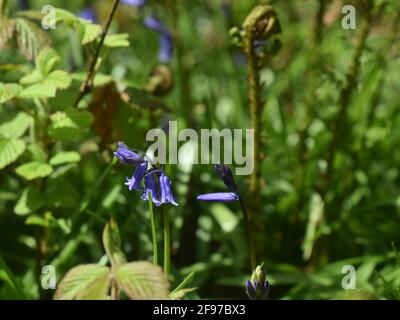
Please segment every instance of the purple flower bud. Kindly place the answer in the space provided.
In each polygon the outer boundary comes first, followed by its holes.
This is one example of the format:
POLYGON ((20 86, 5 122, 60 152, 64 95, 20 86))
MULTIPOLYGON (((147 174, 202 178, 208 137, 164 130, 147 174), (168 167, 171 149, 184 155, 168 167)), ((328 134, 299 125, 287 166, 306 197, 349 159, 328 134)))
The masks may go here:
POLYGON ((210 193, 197 196, 197 200, 206 201, 229 202, 240 200, 237 194, 232 192, 218 192, 216 193, 210 193))
POLYGON ((164 203, 166 204, 169 203, 174 204, 172 205, 178 206, 178 205, 172 192, 171 183, 171 182, 167 175, 166 176, 164 172, 163 171, 159 177, 160 200, 160 205, 164 203))
POLYGON ((120 162, 126 165, 136 165, 144 163, 145 161, 143 158, 134 152, 128 149, 128 147, 122 142, 118 142, 118 148, 116 152, 114 152, 114 155, 118 158, 120 162))
POLYGON ((247 280, 246 283, 246 293, 248 296, 250 300, 266 300, 268 295, 270 286, 268 281, 266 281, 266 274, 262 268, 262 265, 259 265, 253 272, 251 278, 251 280, 247 280))
POLYGON ((159 33, 159 41, 160 45, 159 58, 160 62, 164 63, 168 62, 172 59, 173 51, 173 44, 172 35, 169 29, 159 20, 154 17, 147 17, 144 22, 145 26, 159 33))
POLYGON ((141 164, 135 169, 133 176, 129 179, 127 176, 126 180, 128 181, 124 184, 127 185, 128 185, 129 190, 140 190, 140 183, 143 179, 145 176, 147 169, 147 162, 145 162, 141 164))
POLYGON ((122 3, 132 6, 139 7, 143 6, 145 4, 145 0, 121 0, 122 3))
POLYGON ((227 165, 221 164, 216 164, 214 167, 220 179, 221 179, 231 192, 235 192, 237 191, 237 187, 233 174, 231 170, 227 165))

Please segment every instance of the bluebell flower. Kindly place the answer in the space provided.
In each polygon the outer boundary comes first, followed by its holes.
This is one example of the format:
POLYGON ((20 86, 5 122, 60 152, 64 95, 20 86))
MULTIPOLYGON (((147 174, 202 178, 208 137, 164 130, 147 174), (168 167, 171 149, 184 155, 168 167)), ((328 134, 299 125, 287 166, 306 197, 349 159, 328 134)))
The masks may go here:
POLYGON ((239 198, 237 194, 232 192, 218 192, 216 193, 211 193, 200 195, 196 198, 199 200, 204 201, 209 201, 226 202, 230 202, 238 200, 239 198))
POLYGON ((144 163, 145 161, 143 158, 136 153, 132 151, 122 142, 118 142, 118 148, 116 152, 114 152, 114 155, 118 158, 120 162, 126 165, 136 165, 144 163))
POLYGON ((147 17, 144 22, 145 26, 155 31, 159 34, 159 44, 160 42, 159 58, 160 62, 165 63, 169 62, 172 58, 173 52, 173 42, 172 35, 169 29, 159 20, 154 17, 147 17))
POLYGON ((121 0, 121 3, 123 3, 131 6, 140 7, 144 5, 145 4, 145 0, 121 0))
POLYGON ((143 179, 144 178, 147 171, 148 162, 143 162, 142 164, 138 165, 130 179, 127 176, 125 185, 127 185, 130 191, 133 190, 140 190, 140 184, 143 179))
POLYGON ((148 194, 150 193, 153 203, 154 203, 158 206, 160 205, 160 201, 158 200, 159 196, 158 197, 156 182, 155 177, 156 173, 148 173, 145 177, 144 179, 145 189, 141 197, 142 199, 143 200, 148 201, 149 199, 148 194))
POLYGON ((159 184, 160 194, 159 192, 160 200, 160 205, 164 203, 166 203, 164 204, 170 203, 176 206, 178 206, 178 204, 173 194, 171 186, 171 182, 168 176, 163 172, 162 172, 159 177, 159 184))
POLYGON ((230 192, 224 192, 210 193, 204 194, 197 196, 197 200, 206 201, 231 202, 239 200, 239 196, 237 190, 237 185, 234 178, 233 174, 231 170, 227 165, 222 164, 218 164, 214 166, 216 172, 219 177, 224 183, 230 192))
POLYGON ((270 287, 269 283, 266 279, 266 274, 262 268, 262 265, 258 265, 252 274, 251 279, 246 281, 246 293, 248 296, 250 300, 266 300, 269 292, 270 287))
POLYGON ((85 8, 79 12, 78 12, 77 16, 86 20, 88 20, 92 22, 97 22, 97 17, 94 9, 87 7, 89 8, 85 8))

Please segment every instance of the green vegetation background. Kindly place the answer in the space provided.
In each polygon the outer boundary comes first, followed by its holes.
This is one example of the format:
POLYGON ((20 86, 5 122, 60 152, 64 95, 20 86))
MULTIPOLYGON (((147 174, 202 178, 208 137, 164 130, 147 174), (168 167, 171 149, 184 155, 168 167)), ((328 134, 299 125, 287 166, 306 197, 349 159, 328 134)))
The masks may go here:
MULTIPOLYGON (((241 49, 230 45, 229 28, 240 25, 257 2, 251 0, 149 1, 141 10, 121 3, 109 33, 128 33, 104 49, 92 93, 86 96, 78 109, 73 107, 99 38, 94 28, 59 22, 55 30, 43 31, 20 25, 20 35, 28 44, 13 38, 4 43, 6 24, 0 25, 0 192, 0 299, 52 298, 53 290, 39 290, 41 267, 50 264, 56 267, 58 281, 74 265, 106 261, 101 239, 102 230, 111 215, 118 222, 124 251, 129 260, 151 260, 152 247, 148 208, 138 193, 128 191, 123 184, 132 169, 111 162, 117 141, 125 141, 131 148, 146 149, 145 134, 150 128, 161 127, 166 119, 177 120, 180 128, 248 128, 247 65, 241 49), (143 17, 154 12, 174 33, 174 56, 169 66, 173 81, 173 90, 161 97, 147 93, 149 73, 158 63, 158 35, 143 26, 143 17), (51 39, 51 46, 59 56, 58 64, 52 64, 53 53, 37 61, 43 32, 51 39), (31 75, 36 69, 48 76, 51 69, 63 70, 53 82, 53 87, 31 75), (81 32, 87 30, 86 44, 81 32)), ((270 299, 383 299, 400 297, 400 260, 394 248, 400 245, 400 106, 399 1, 375 1, 365 8, 362 1, 349 1, 357 10, 357 30, 344 30, 341 26, 342 0, 277 1, 269 1, 277 11, 282 30, 280 52, 264 61, 261 77, 265 84, 262 93, 266 103, 262 114, 265 160, 261 163, 262 183, 260 210, 257 214, 256 243, 271 285, 270 299), (357 278, 356 290, 343 290, 341 285, 344 265, 355 265, 357 278), (360 65, 350 85, 348 76, 355 62, 360 65), (365 43, 358 55, 354 51, 364 31, 365 43)), ((172 288, 193 270, 198 270, 189 285, 198 288, 186 298, 245 298, 244 283, 250 275, 242 215, 238 204, 204 203, 196 201, 196 195, 223 189, 211 166, 200 165, 192 166, 172 165, 168 168, 180 206, 170 209, 172 224, 172 288)), ((88 6, 95 10, 101 26, 105 23, 113 1, 93 1, 29 0, 30 8, 40 11, 42 6, 50 4, 76 14, 88 6)), ((4 17, 18 17, 17 1, 8 1, 4 17)), ((251 203, 246 177, 238 176, 238 181, 247 202, 251 203)), ((157 222, 161 225, 160 213, 156 208, 157 222)), ((158 227, 160 247, 163 231, 158 227)), ((30 17, 33 24, 41 25, 30 17)))

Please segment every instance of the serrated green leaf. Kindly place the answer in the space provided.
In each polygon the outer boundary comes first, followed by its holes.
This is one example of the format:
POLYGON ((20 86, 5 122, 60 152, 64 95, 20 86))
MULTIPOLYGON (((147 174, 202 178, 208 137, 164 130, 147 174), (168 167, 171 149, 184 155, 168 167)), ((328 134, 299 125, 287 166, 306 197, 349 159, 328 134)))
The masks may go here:
POLYGON ((123 34, 109 34, 105 37, 104 42, 104 46, 112 48, 117 47, 128 47, 130 43, 129 42, 129 34, 125 33, 121 33, 123 34))
POLYGON ((60 61, 60 57, 57 53, 56 51, 51 48, 47 47, 40 51, 35 61, 37 70, 45 77, 51 72, 56 64, 60 61))
POLYGON ((119 230, 117 225, 115 221, 111 219, 110 223, 107 223, 104 229, 103 234, 103 245, 108 256, 113 266, 122 264, 126 262, 126 258, 121 249, 121 243, 119 230))
POLYGON ((80 23, 78 27, 78 35, 80 39, 82 44, 84 45, 91 42, 97 38, 102 32, 102 27, 99 25, 90 23, 90 22, 84 19, 79 19, 80 23))
POLYGON ((18 158, 24 151, 26 146, 24 142, 20 139, 0 138, 0 169, 4 168, 4 167, 18 159, 18 158))
POLYGON ((56 300, 106 300, 110 285, 110 279, 109 275, 110 271, 108 267, 96 264, 89 264, 85 265, 82 265, 72 268, 64 277, 58 285, 54 298, 56 300))
POLYGON ((62 152, 57 154, 53 157, 50 159, 49 163, 52 165, 58 165, 68 163, 80 162, 81 157, 79 153, 74 151, 69 151, 71 152, 62 152))
POLYGON ((37 161, 33 161, 24 164, 16 168, 16 173, 21 176, 25 178, 27 180, 32 180, 38 178, 42 178, 47 176, 51 174, 53 170, 52 166, 46 163, 37 161))
POLYGON ((20 85, 13 83, 8 84, 4 83, 0 83, 0 103, 4 103, 9 100, 13 98, 18 95, 18 94, 22 89, 22 87, 20 85))
POLYGON ((69 109, 63 112, 57 112, 51 115, 50 118, 52 122, 48 129, 48 132, 51 137, 65 141, 68 141, 77 138, 86 129, 90 126, 93 120, 93 116, 90 112, 79 110, 73 109, 69 109))
POLYGON ((4 123, 0 125, 0 136, 2 136, 6 138, 20 138, 25 132, 28 128, 32 122, 32 119, 27 113, 23 112, 19 112, 16 117, 15 117, 10 121, 4 123))
POLYGON ((39 51, 46 47, 51 43, 49 37, 47 33, 32 22, 23 18, 15 18, 16 27, 15 25, 16 34, 16 38, 19 51, 23 54, 29 59, 31 59, 37 55, 39 51))
POLYGON ((142 261, 138 262, 133 262, 122 265, 115 270, 115 278, 119 288, 123 290, 128 295, 130 299, 169 299, 169 284, 165 275, 160 267, 156 266, 149 262, 142 261))
POLYGON ((22 90, 18 95, 18 97, 28 99, 45 98, 54 97, 56 93, 56 87, 52 84, 48 82, 46 83, 40 83, 34 84, 22 90))
POLYGON ((9 19, 5 17, 0 17, 0 49, 4 48, 9 39, 11 38, 14 32, 15 24, 15 19, 9 19))
POLYGON ((30 73, 29 73, 21 78, 20 80, 20 84, 25 85, 29 85, 37 83, 42 81, 43 79, 43 75, 36 69, 35 69, 30 73))
POLYGON ((26 215, 34 212, 38 209, 42 207, 44 205, 45 201, 43 197, 36 189, 30 188, 26 188, 22 193, 17 203, 14 208, 14 212, 19 215, 26 215))
POLYGON ((45 78, 44 83, 49 83, 56 87, 58 89, 67 89, 70 85, 72 81, 72 79, 70 75, 66 72, 61 70, 56 70, 52 72, 45 78))

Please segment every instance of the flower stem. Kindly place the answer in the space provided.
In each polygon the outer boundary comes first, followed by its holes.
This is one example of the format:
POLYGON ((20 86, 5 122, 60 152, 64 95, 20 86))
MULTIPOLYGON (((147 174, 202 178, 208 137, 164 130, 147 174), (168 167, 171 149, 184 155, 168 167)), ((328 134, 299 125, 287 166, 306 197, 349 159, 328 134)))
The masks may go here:
POLYGON ((256 250, 252 227, 252 222, 248 215, 244 202, 241 197, 238 193, 240 205, 243 213, 246 226, 246 230, 248 241, 250 248, 250 250, 251 270, 253 270, 256 268, 257 264, 256 254, 256 250))
POLYGON ((158 264, 158 255, 157 244, 156 231, 154 215, 152 197, 149 191, 148 196, 148 200, 150 216, 151 224, 152 237, 153 253, 153 264, 156 265, 158 264))
POLYGON ((82 86, 78 96, 74 104, 74 107, 77 107, 79 103, 90 91, 92 87, 94 76, 96 71, 95 70, 100 54, 102 48, 113 18, 118 6, 120 0, 114 0, 111 11, 109 15, 105 26, 98 45, 94 56, 92 60, 89 68, 87 72, 86 79, 82 86))
POLYGON ((170 271, 170 230, 169 215, 168 210, 164 205, 162 208, 163 212, 164 232, 164 271, 167 276, 169 275, 170 271))

